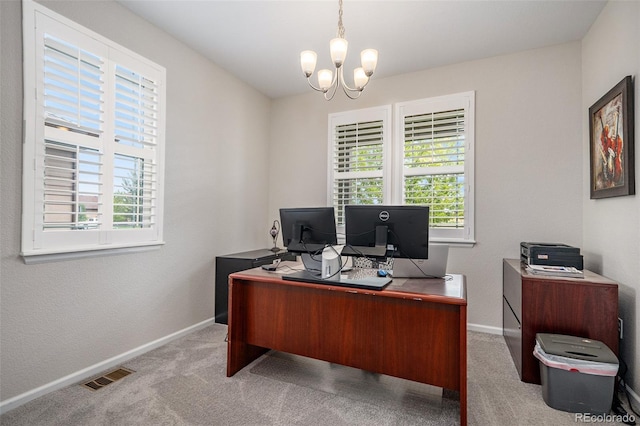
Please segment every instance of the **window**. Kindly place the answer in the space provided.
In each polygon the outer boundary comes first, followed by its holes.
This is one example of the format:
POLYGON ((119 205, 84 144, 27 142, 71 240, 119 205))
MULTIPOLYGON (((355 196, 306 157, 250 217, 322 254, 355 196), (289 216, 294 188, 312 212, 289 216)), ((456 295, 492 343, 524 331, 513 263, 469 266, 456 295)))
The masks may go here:
POLYGON ((330 115, 330 180, 329 197, 336 209, 338 225, 343 225, 344 204, 407 204, 428 205, 430 209, 430 237, 435 241, 470 243, 474 242, 473 198, 474 92, 458 94, 395 104, 393 122, 387 114, 386 118, 375 117, 385 111, 390 111, 390 107, 373 108, 330 115), (393 133, 389 128, 393 123, 393 133))
POLYGON ((400 103, 395 106, 395 124, 396 132, 395 145, 398 161, 395 165, 400 171, 401 178, 396 184, 396 194, 400 194, 394 201, 404 204, 428 205, 430 209, 430 235, 434 240, 473 241, 474 237, 473 220, 473 184, 474 100, 474 92, 458 94, 400 103))
POLYGON ((36 255, 162 244, 162 235, 165 69, 31 1, 24 1, 23 5, 24 17, 24 112, 25 128, 23 188, 23 226, 22 253, 25 258, 36 255))
POLYGON ((348 204, 382 204, 387 197, 388 188, 385 184, 389 171, 388 162, 390 155, 390 145, 384 142, 390 138, 391 107, 382 107, 330 115, 330 123, 332 140, 330 179, 330 192, 336 212, 336 219, 339 227, 344 226, 344 206, 348 204))

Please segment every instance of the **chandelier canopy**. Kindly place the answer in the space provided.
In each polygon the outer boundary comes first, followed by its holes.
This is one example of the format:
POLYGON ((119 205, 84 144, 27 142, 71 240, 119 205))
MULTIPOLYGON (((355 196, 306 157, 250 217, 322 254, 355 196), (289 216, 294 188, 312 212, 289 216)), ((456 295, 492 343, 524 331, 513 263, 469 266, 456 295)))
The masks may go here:
POLYGON ((335 68, 335 72, 328 69, 322 69, 318 71, 318 87, 314 86, 310 79, 314 72, 317 60, 317 56, 316 52, 309 50, 302 51, 300 55, 302 71, 306 77, 309 84, 314 90, 322 92, 326 100, 331 100, 337 91, 337 87, 342 87, 345 94, 351 99, 355 99, 359 97, 364 89, 367 85, 376 68, 378 57, 378 52, 374 49, 366 49, 361 52, 361 67, 356 68, 353 73, 355 87, 351 87, 346 84, 343 73, 343 66, 347 53, 348 43, 344 36, 344 27, 342 21, 343 9, 342 11, 343 1, 339 0, 339 14, 337 36, 330 41, 330 56, 335 68))

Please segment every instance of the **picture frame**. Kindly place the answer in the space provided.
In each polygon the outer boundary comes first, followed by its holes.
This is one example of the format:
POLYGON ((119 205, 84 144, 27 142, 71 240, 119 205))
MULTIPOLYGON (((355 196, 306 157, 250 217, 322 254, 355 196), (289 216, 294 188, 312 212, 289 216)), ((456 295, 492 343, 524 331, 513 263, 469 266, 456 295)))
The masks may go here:
POLYGON ((590 199, 597 199, 635 194, 634 157, 634 118, 633 81, 631 76, 627 76, 589 108, 590 178, 590 199))

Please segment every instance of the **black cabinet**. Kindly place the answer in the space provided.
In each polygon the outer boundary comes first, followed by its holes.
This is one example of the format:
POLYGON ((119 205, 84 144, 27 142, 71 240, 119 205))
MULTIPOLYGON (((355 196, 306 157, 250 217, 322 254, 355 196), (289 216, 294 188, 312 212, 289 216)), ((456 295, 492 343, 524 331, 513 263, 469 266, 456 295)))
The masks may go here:
POLYGON ((296 255, 283 250, 283 251, 274 252, 268 249, 261 249, 251 251, 220 256, 216 257, 215 298, 215 323, 227 324, 228 310, 228 276, 232 273, 257 267, 266 264, 273 263, 274 259, 289 260, 296 260, 296 255))

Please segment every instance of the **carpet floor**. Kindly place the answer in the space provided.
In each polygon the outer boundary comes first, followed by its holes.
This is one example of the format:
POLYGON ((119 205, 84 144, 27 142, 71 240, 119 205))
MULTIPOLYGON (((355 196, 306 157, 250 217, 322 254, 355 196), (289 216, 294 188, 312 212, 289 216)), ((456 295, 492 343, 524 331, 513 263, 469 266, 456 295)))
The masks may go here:
MULTIPOLYGON (((0 416, 0 425, 222 425, 459 425, 459 403, 455 393, 427 385, 279 352, 269 352, 232 377, 226 377, 226 325, 213 324, 124 363, 122 366, 135 372, 95 392, 79 384, 69 386, 31 401, 0 416)), ((541 386, 524 383, 520 381, 502 336, 468 332, 468 410, 469 425, 576 425, 576 415, 548 407, 542 399, 541 386)))

